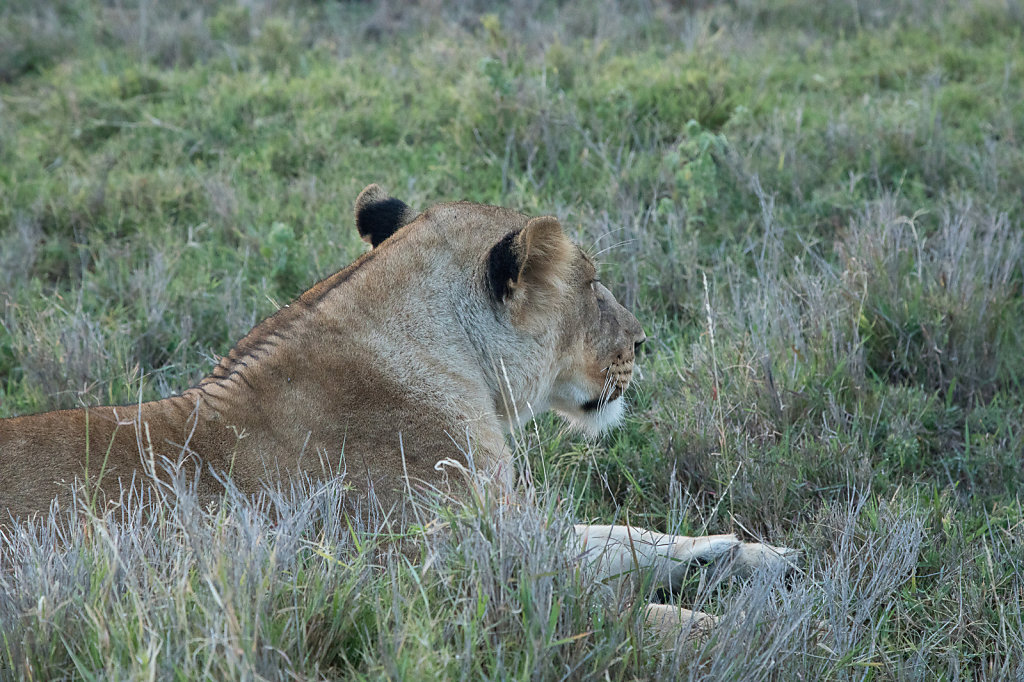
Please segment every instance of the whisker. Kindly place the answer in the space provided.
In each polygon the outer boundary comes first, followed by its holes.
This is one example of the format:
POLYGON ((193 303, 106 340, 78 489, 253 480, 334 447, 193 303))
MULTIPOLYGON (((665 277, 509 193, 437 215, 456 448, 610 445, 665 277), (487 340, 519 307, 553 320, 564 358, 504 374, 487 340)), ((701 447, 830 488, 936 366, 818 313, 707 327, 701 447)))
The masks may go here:
POLYGON ((624 240, 617 243, 612 244, 607 247, 596 252, 594 255, 595 258, 599 257, 603 254, 612 250, 631 243, 638 241, 635 237, 630 239, 624 240))
POLYGON ((613 391, 614 381, 609 367, 605 369, 605 375, 604 384, 598 398, 599 405, 607 404, 609 398, 613 391))
POLYGON ((606 231, 594 238, 591 248, 595 248, 601 241, 618 233, 623 232, 629 229, 629 227, 625 225, 612 229, 606 231))

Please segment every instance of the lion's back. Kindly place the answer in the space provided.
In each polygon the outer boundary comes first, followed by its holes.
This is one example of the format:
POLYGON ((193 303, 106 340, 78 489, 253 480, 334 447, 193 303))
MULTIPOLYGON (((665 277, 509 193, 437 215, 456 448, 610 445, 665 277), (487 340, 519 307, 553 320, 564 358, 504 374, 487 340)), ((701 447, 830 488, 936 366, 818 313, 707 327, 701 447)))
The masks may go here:
POLYGON ((82 480, 88 471, 93 477, 101 471, 112 472, 123 467, 122 456, 128 445, 128 433, 120 434, 114 426, 111 408, 94 408, 89 410, 64 410, 0 420, 0 507, 5 518, 9 512, 14 518, 25 518, 35 513, 44 513, 56 497, 67 495, 76 479, 82 480))

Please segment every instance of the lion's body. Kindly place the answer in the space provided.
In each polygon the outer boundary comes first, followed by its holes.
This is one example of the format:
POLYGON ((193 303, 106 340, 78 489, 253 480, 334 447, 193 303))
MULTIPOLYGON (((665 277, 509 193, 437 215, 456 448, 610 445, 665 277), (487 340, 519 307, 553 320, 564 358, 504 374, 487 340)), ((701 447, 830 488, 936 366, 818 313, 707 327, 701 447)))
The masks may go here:
MULTIPOLYGON (((408 485, 438 485, 445 474, 438 461, 452 459, 486 472, 511 468, 504 439, 511 420, 548 410, 559 374, 568 367, 565 355, 584 351, 583 338, 566 334, 565 325, 581 323, 575 288, 593 296, 581 278, 592 277, 592 266, 559 230, 546 235, 558 252, 551 257, 561 291, 537 286, 530 295, 543 298, 543 305, 520 305, 515 322, 501 315, 501 305, 488 284, 489 253, 507 235, 523 232, 529 219, 506 209, 462 203, 435 206, 345 269, 319 283, 252 330, 204 380, 179 396, 136 406, 106 407, 54 412, 0 421, 0 508, 19 518, 43 511, 77 479, 84 480, 106 500, 117 501, 122 483, 146 481, 153 462, 159 474, 161 456, 195 465, 205 489, 214 494, 218 487, 209 470, 226 474, 245 493, 303 472, 316 476, 341 471, 358 491, 370 483, 385 506, 396 503, 408 485)), ((642 333, 634 318, 611 299, 620 344, 629 350, 642 333)), ((600 383, 586 399, 600 396, 600 383)))
MULTIPOLYGON (((166 472, 165 461, 178 462, 194 477, 202 500, 222 492, 218 478, 228 477, 243 493, 254 493, 304 473, 316 478, 344 473, 356 500, 366 499, 370 487, 386 509, 402 504, 412 487, 445 487, 449 461, 494 478, 513 472, 505 434, 536 415, 553 409, 582 431, 596 434, 617 422, 632 374, 635 348, 645 339, 640 324, 597 280, 593 262, 566 237, 555 218, 531 218, 507 209, 466 203, 440 204, 419 215, 372 184, 356 200, 356 221, 361 235, 375 247, 351 265, 322 281, 252 330, 199 384, 178 396, 134 406, 79 409, 0 420, 0 525, 44 514, 54 504, 68 508, 72 486, 78 480, 91 503, 116 507, 128 485, 146 487, 166 472)), ((755 543, 740 543, 733 535, 688 538, 621 526, 578 526, 579 550, 606 578, 636 568, 651 568, 660 581, 676 583, 689 564, 730 556, 737 570, 748 571, 760 562, 785 562, 779 550, 755 543)), ((679 617, 653 605, 648 614, 655 625, 679 617)))

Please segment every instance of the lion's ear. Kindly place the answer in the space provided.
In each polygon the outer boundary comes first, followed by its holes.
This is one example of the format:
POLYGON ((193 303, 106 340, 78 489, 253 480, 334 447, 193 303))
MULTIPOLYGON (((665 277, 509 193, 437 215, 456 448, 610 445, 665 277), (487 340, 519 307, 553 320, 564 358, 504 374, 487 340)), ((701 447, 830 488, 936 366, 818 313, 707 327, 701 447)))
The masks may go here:
POLYGON ((504 301, 522 291, 558 288, 567 276, 572 260, 573 244, 564 233, 557 219, 552 217, 538 217, 530 220, 521 231, 509 233, 490 250, 488 262, 488 277, 490 288, 496 300, 504 301))
POLYGON ((386 192, 376 184, 369 184, 357 197, 355 205, 355 218, 358 231, 363 240, 376 247, 400 228, 412 221, 416 216, 415 212, 401 200, 388 196, 386 192))

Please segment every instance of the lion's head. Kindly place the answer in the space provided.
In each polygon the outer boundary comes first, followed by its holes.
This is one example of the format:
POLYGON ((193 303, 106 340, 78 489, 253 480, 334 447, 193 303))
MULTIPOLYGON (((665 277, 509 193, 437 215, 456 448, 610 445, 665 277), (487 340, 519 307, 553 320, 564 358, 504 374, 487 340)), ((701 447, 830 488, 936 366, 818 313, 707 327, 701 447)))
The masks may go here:
MULTIPOLYGON (((384 258, 390 250, 420 253, 434 262, 419 264, 434 275, 457 279, 454 290, 436 289, 433 296, 455 296, 460 328, 451 332, 468 336, 477 355, 475 359, 488 375, 495 410, 510 426, 520 424, 551 408, 575 427, 592 436, 616 424, 623 413, 624 394, 632 378, 636 350, 646 339, 639 321, 619 303, 598 278, 595 262, 567 237, 555 217, 531 218, 507 209, 464 202, 435 205, 420 215, 373 184, 363 190, 356 202, 356 222, 361 236, 384 258)), ((462 362, 466 358, 450 358, 449 362, 462 362)))

